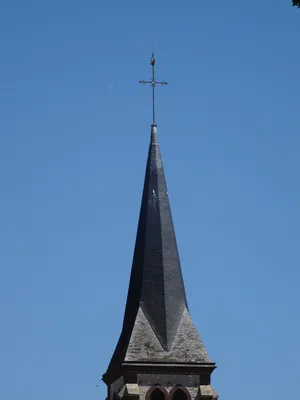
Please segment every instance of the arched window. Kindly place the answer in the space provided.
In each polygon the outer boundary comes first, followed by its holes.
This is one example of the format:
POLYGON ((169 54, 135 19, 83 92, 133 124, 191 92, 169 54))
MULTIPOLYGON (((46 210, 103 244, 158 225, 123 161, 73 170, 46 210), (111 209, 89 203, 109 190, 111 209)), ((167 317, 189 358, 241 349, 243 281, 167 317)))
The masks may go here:
POLYGON ((188 397, 184 390, 183 390, 179 388, 177 389, 176 389, 172 396, 172 400, 188 400, 188 397))
POLYGON ((160 388, 156 388, 151 392, 150 396, 150 400, 165 400, 165 395, 162 390, 158 389, 160 388))

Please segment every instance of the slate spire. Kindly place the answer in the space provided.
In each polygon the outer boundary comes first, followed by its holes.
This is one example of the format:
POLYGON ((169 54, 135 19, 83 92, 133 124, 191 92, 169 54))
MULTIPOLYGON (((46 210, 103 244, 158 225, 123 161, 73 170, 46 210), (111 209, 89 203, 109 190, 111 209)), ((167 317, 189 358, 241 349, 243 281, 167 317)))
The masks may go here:
POLYGON ((157 126, 151 125, 151 137, 139 221, 130 282, 124 321, 124 327, 126 331, 132 323, 132 318, 137 312, 137 307, 141 307, 165 351, 170 350, 176 334, 182 313, 187 304, 172 218, 161 156, 157 136, 157 126))
POLYGON ((107 371, 102 379, 107 380, 109 375, 117 376, 123 362, 137 362, 210 364, 214 365, 210 360, 189 314, 181 268, 163 166, 157 135, 157 127, 153 124, 151 128, 151 136, 137 233, 129 287, 123 325, 121 335, 107 371))

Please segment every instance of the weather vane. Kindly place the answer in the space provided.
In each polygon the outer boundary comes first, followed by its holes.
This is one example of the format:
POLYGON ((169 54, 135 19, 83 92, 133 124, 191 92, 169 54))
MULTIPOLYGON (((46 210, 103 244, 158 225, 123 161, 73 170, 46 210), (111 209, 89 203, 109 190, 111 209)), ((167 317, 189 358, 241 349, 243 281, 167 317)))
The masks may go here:
POLYGON ((156 124, 155 119, 155 87, 158 85, 167 85, 167 82, 165 81, 156 81, 155 78, 155 61, 154 52, 152 52, 152 57, 150 63, 152 67, 152 79, 148 81, 144 80, 140 80, 139 82, 143 84, 150 84, 152 87, 152 117, 153 121, 152 124, 154 125, 156 124))

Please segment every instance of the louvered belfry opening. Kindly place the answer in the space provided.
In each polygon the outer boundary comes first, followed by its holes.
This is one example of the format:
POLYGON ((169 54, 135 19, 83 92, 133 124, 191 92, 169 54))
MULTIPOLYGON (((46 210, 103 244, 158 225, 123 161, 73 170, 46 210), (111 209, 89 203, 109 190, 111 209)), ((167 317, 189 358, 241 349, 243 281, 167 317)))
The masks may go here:
POLYGON ((165 395, 161 389, 157 388, 156 388, 151 392, 150 396, 150 400, 166 400, 165 397, 165 395))
POLYGON ((188 398, 186 394, 183 389, 178 388, 180 389, 178 389, 173 393, 172 398, 171 400, 188 400, 188 398))

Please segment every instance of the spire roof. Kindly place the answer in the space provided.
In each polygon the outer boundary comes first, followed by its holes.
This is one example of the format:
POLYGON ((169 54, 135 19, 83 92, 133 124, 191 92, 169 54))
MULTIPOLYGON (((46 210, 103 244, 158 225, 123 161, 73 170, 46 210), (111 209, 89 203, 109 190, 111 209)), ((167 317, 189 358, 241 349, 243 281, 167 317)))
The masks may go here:
POLYGON ((140 306, 157 336, 162 346, 166 351, 170 350, 176 334, 179 323, 178 317, 182 315, 183 309, 187 308, 187 304, 176 241, 162 162, 157 137, 157 127, 152 125, 151 138, 143 194, 136 242, 131 277, 125 314, 124 326, 136 316, 136 306, 140 306))
POLYGON ((105 375, 115 374, 123 362, 145 362, 207 364, 212 364, 189 314, 177 245, 162 161, 157 136, 157 125, 151 125, 151 136, 140 213, 130 280, 122 332, 110 364, 105 375))

